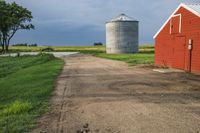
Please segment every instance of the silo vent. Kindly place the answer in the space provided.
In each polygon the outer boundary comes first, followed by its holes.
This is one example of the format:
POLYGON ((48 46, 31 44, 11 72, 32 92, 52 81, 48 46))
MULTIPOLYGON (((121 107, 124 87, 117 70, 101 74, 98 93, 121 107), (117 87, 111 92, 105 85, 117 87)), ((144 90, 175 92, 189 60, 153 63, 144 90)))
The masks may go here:
POLYGON ((123 21, 137 21, 137 20, 128 16, 123 13, 114 18, 107 22, 123 21))

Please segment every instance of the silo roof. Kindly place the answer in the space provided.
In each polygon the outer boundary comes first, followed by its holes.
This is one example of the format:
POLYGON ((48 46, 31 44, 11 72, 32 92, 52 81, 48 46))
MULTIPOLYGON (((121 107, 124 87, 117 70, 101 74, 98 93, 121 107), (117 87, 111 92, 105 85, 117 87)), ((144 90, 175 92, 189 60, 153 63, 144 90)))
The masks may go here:
POLYGON ((128 16, 123 13, 114 18, 107 22, 112 22, 125 21, 137 21, 137 20, 128 16))

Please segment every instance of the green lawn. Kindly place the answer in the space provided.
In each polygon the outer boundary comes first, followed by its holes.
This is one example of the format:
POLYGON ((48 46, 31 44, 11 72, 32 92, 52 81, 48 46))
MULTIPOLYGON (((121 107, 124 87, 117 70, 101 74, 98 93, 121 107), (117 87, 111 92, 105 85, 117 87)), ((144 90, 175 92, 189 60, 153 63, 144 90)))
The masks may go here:
POLYGON ((58 59, 51 55, 41 54, 37 56, 8 57, 0 57, 0 133, 12 133, 25 132, 29 130, 35 126, 35 119, 42 114, 48 110, 49 103, 49 99, 53 90, 53 86, 55 79, 61 70, 64 63, 63 60, 58 59))
POLYGON ((139 48, 139 52, 134 54, 106 54, 105 52, 101 53, 95 53, 94 55, 98 57, 105 58, 109 59, 122 61, 126 62, 131 65, 144 64, 153 64, 154 62, 154 46, 150 45, 146 45, 144 46, 140 46, 139 48))
POLYGON ((105 58, 115 60, 124 61, 130 64, 130 65, 145 64, 153 64, 154 62, 154 55, 155 54, 151 53, 139 52, 141 53, 133 54, 108 54, 102 53, 94 55, 98 57, 105 58))

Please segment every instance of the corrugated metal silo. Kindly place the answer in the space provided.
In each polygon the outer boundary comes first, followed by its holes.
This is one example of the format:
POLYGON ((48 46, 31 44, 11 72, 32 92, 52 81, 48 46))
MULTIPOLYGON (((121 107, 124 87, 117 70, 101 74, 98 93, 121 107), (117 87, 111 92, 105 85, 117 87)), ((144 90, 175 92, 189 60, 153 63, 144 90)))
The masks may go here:
POLYGON ((134 53, 138 52, 138 39, 139 33, 138 35, 139 25, 139 21, 136 20, 129 17, 124 14, 121 14, 115 18, 111 20, 106 23, 106 52, 111 54, 124 53, 134 53))

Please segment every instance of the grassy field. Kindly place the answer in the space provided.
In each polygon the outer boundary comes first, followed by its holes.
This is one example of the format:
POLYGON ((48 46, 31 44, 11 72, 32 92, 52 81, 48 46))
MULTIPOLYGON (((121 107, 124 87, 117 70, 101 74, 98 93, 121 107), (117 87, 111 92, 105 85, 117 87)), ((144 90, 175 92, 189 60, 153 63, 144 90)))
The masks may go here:
MULTIPOLYGON (((135 54, 115 54, 117 55, 111 54, 106 54, 105 51, 106 51, 105 46, 53 46, 49 48, 51 48, 55 51, 64 52, 77 52, 89 54, 93 54, 93 55, 98 57, 110 59, 124 61, 130 64, 130 65, 143 64, 153 64, 154 62, 154 46, 152 45, 143 45, 139 47, 139 53, 135 54)), ((16 47, 11 47, 11 51, 13 52, 20 51, 43 51, 41 50, 47 48, 47 46, 30 47, 18 46, 14 46, 16 47)))
POLYGON ((42 55, 34 56, 10 57, 0 57, 0 133, 12 133, 25 132, 29 130, 35 126, 35 118, 36 118, 48 110, 49 99, 52 92, 53 88, 54 81, 56 77, 61 70, 63 65, 63 61, 54 57, 53 55, 41 54, 42 55))

